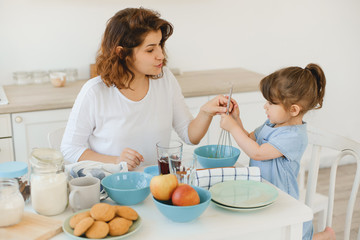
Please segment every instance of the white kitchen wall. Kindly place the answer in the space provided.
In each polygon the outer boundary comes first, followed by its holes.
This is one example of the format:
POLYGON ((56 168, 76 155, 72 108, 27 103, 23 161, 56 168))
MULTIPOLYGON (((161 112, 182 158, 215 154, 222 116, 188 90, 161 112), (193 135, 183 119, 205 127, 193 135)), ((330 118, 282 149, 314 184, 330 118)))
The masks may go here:
POLYGON ((61 68, 77 68, 82 79, 89 77, 89 64, 93 63, 107 20, 121 8, 142 6, 158 10, 164 18, 172 22, 175 28, 174 34, 167 43, 169 57, 169 66, 179 68, 183 71, 241 67, 262 73, 268 74, 279 68, 291 65, 305 66, 309 62, 319 63, 324 69, 328 82, 324 108, 310 114, 307 118, 311 123, 360 141, 360 101, 357 93, 360 85, 360 0, 306 0, 302 1, 288 0, 183 0, 179 1, 169 0, 149 0, 145 1, 125 0, 0 0, 0 85, 13 84, 12 72, 17 71, 47 70, 61 68))

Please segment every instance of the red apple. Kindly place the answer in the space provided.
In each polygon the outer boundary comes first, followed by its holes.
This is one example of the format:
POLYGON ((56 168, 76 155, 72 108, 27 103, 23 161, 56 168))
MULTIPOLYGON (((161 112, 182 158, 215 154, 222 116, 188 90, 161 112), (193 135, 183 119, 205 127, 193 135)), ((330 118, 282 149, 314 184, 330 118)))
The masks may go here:
POLYGON ((166 201, 171 199, 172 194, 177 187, 178 185, 178 181, 175 175, 171 174, 167 174, 165 175, 154 176, 150 183, 150 190, 152 194, 157 200, 166 201))
POLYGON ((183 185, 179 185, 175 190, 172 195, 172 201, 173 205, 178 206, 189 206, 196 205, 200 203, 200 199, 198 194, 194 188, 187 184, 181 184, 183 185))

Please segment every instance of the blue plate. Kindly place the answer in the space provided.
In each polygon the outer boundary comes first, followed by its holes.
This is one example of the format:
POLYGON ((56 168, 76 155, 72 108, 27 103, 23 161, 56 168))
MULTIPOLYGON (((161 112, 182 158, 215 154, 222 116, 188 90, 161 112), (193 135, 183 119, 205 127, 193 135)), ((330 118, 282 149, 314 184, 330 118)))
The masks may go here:
POLYGON ((158 176, 159 174, 159 169, 157 165, 153 165, 155 166, 149 166, 144 169, 144 172, 153 176, 158 176))

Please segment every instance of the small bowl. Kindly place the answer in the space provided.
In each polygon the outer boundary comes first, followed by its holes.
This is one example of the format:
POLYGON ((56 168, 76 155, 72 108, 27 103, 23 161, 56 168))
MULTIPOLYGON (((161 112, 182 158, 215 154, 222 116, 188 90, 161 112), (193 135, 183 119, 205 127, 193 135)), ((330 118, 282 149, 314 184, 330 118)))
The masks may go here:
POLYGON ((194 154, 197 158, 198 161, 203 168, 212 168, 229 167, 234 166, 234 165, 238 159, 239 156, 241 151, 238 148, 231 146, 232 151, 229 150, 231 149, 227 146, 223 149, 225 149, 224 153, 224 157, 220 158, 215 158, 216 154, 216 152, 218 149, 218 145, 206 145, 197 148, 194 150, 194 154))
POLYGON ((150 175, 154 176, 158 176, 159 174, 159 167, 156 165, 152 166, 149 166, 145 168, 144 169, 144 173, 150 174, 150 175))
POLYGON ((143 201, 149 195, 150 191, 150 187, 149 187, 152 176, 148 174, 141 172, 124 172, 120 173, 116 173, 108 176, 102 179, 101 183, 105 190, 108 195, 112 200, 121 205, 134 205, 143 201))
POLYGON ((175 206, 171 204, 171 201, 160 201, 156 199, 153 196, 153 200, 156 206, 161 213, 169 219, 175 222, 189 222, 197 218, 205 211, 209 204, 211 199, 211 193, 207 190, 199 187, 193 186, 192 186, 197 192, 199 195, 200 199, 200 203, 196 205, 190 206, 175 206))

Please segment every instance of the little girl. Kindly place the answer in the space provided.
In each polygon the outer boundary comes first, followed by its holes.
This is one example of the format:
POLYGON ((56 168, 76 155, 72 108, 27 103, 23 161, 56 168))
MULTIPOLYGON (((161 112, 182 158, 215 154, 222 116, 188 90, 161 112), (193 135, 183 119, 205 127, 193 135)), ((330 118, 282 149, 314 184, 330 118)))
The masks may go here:
MULTIPOLYGON (((308 111, 314 109, 318 109, 322 107, 325 90, 326 81, 325 76, 320 66, 313 64, 308 64, 305 69, 298 67, 290 67, 278 70, 261 80, 260 85, 260 89, 264 97, 267 101, 264 107, 267 117, 265 123, 250 133, 245 130, 239 115, 239 111, 237 103, 232 99, 234 109, 230 115, 222 114, 220 124, 222 128, 230 132, 239 146, 250 158, 250 166, 258 166, 261 170, 261 176, 285 192, 297 199, 299 198, 299 192, 297 182, 297 178, 300 166, 300 160, 307 146, 307 139, 306 124, 303 120, 304 114, 308 111)), ((304 223, 303 235, 303 239, 335 239, 335 233, 331 228, 327 227, 324 232, 313 235, 312 221, 304 223)))

